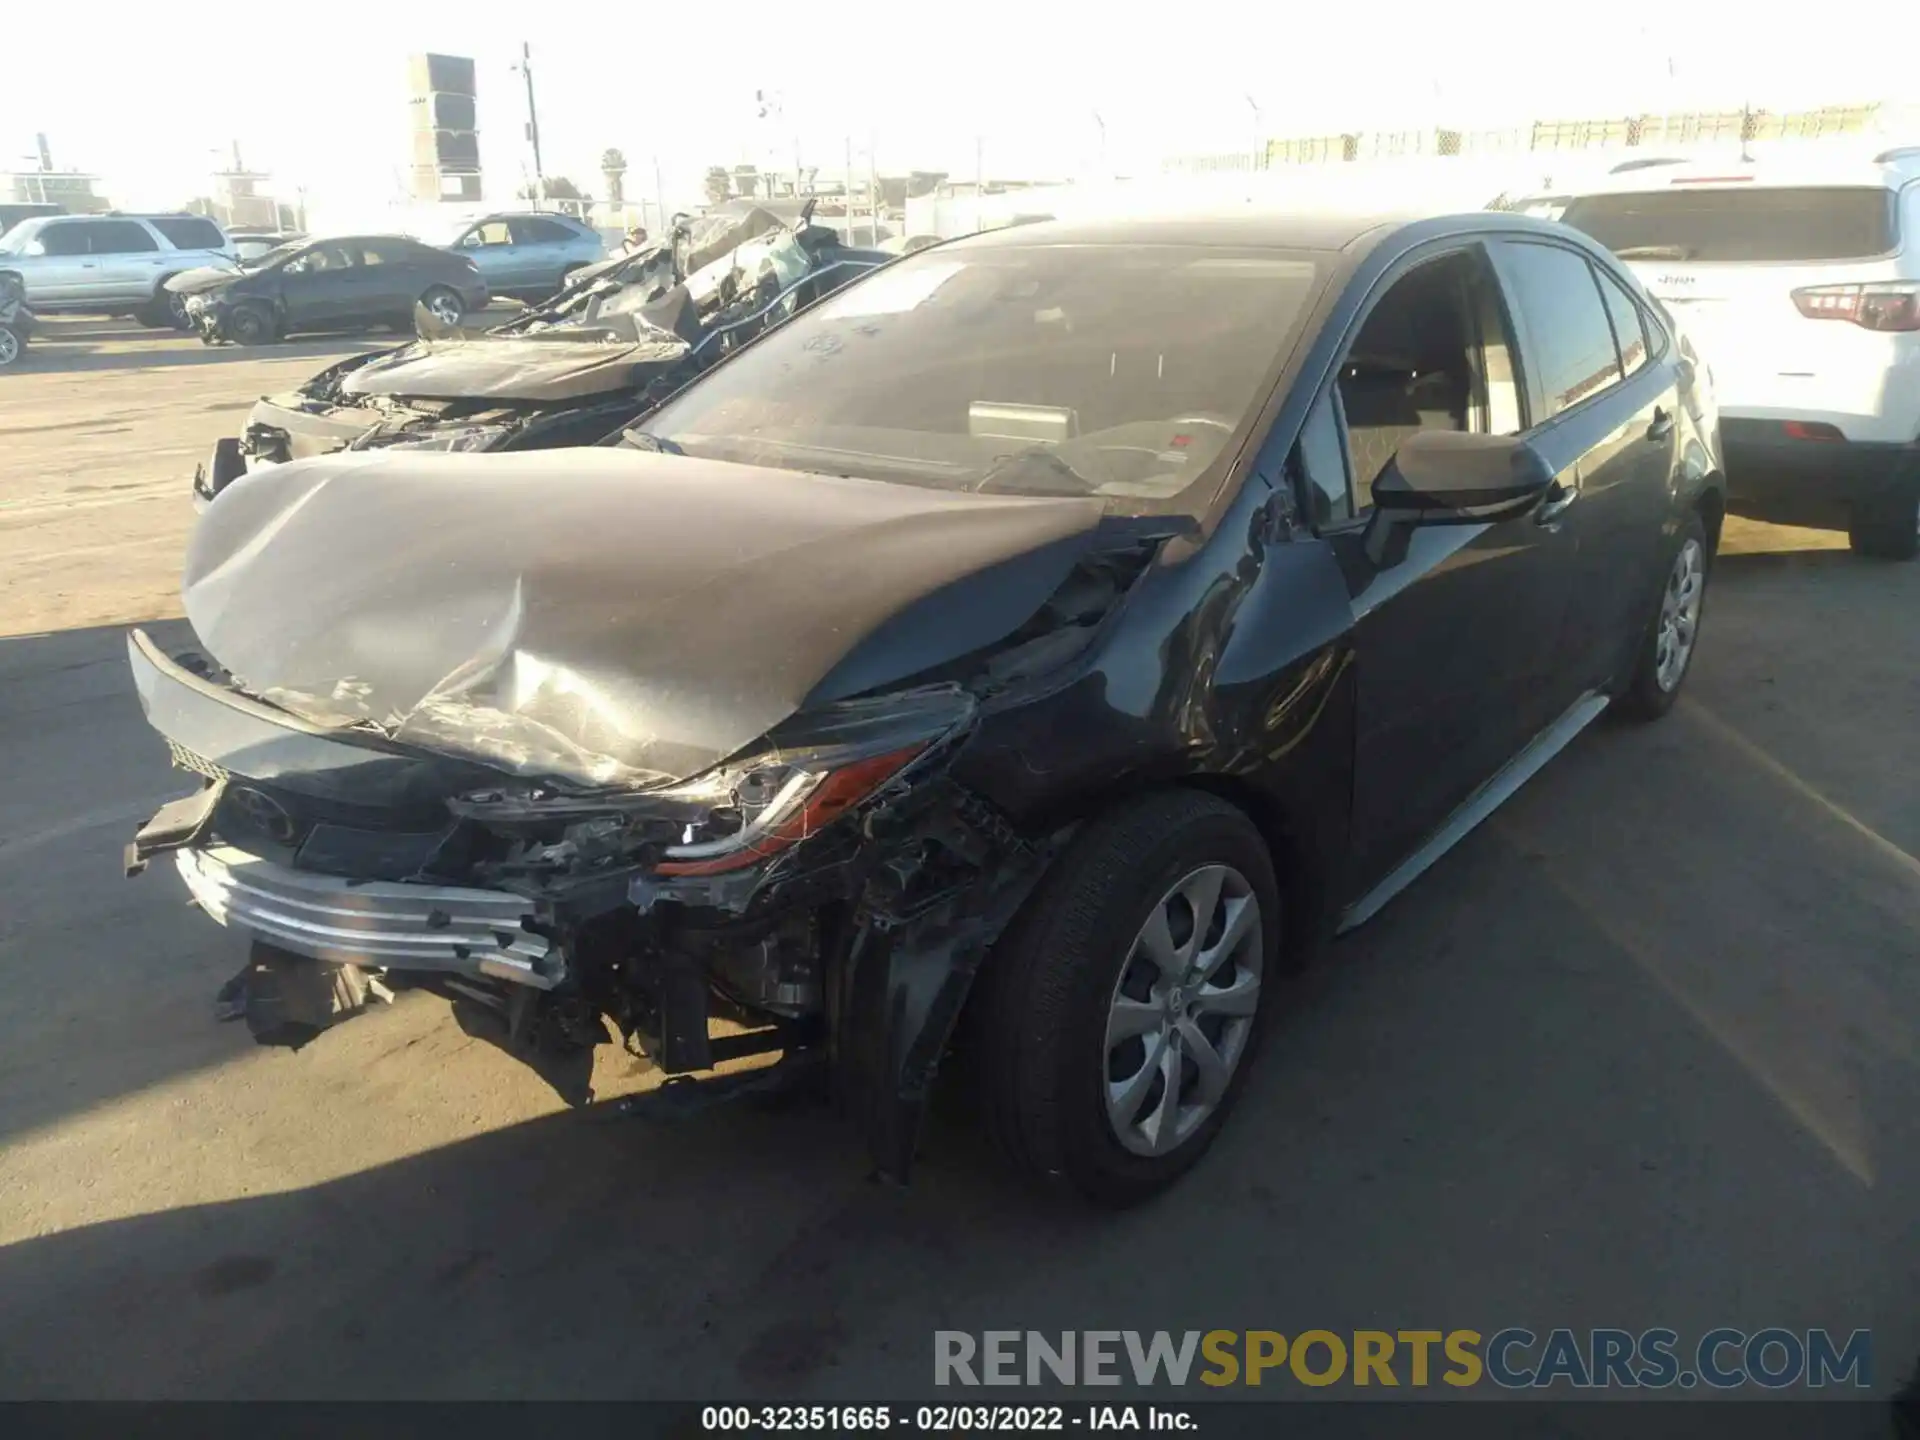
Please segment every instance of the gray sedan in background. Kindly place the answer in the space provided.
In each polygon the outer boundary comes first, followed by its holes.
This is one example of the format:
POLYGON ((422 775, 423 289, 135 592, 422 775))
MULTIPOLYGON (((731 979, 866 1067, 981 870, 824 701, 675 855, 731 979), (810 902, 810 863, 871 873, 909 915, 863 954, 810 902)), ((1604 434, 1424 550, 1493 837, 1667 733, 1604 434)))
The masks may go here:
POLYGON ((583 223, 559 212, 492 214, 473 221, 456 234, 448 248, 473 262, 493 294, 525 299, 543 299, 557 291, 570 272, 603 259, 607 250, 601 235, 583 223))

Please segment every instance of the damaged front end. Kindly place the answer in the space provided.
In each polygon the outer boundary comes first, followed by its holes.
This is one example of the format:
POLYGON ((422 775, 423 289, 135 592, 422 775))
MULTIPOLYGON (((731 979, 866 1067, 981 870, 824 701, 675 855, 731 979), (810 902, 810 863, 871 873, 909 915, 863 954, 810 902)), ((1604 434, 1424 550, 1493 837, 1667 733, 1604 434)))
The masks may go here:
POLYGON ((129 657, 146 717, 203 788, 154 817, 132 844, 131 872, 166 854, 209 916, 254 938, 253 964, 229 999, 263 1038, 305 1038, 396 985, 445 992, 550 1076, 615 1038, 675 1078, 637 1103, 677 1107, 734 1088, 823 1076, 865 1132, 882 1173, 906 1176, 924 1099, 980 962, 1066 838, 1064 816, 1019 826, 970 767, 1018 742, 1039 700, 1064 693, 1177 523, 1105 518, 1097 499, 969 496, 598 448, 564 455, 344 456, 295 463, 273 488, 246 487, 208 513, 190 547, 184 597, 204 652, 169 657, 136 630, 129 657), (780 1057, 755 1072, 713 1073, 752 1054, 780 1057))
MULTIPOLYGON (((128 847, 129 874, 168 854, 200 909, 256 942, 228 997, 263 1042, 299 1044, 400 984, 420 986, 491 1013, 508 1046, 543 1068, 617 1037, 670 1078, 696 1076, 743 1056, 779 1054, 775 1066, 711 1079, 704 1088, 766 1088, 829 1074, 834 1092, 861 1124, 881 1173, 905 1179, 924 1099, 977 965, 1040 875, 1052 845, 1024 840, 987 803, 954 781, 950 767, 977 725, 977 698, 953 684, 845 703, 774 730, 763 744, 687 782, 643 790, 581 789, 507 779, 497 771, 387 745, 365 731, 320 728, 248 696, 197 654, 171 659, 135 630, 129 654, 142 703, 179 766, 203 778, 201 790, 160 810, 128 847)), ((687 1094, 670 1084, 654 1094, 675 1105, 687 1094)))

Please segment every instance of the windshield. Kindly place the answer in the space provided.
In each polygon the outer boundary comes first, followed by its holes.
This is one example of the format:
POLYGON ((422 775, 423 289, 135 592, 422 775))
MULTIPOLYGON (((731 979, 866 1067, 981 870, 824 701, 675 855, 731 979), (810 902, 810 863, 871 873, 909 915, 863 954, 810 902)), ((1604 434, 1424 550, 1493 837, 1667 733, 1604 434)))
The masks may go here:
POLYGON ((1202 483, 1251 410, 1263 400, 1272 370, 1291 345, 1319 278, 1314 261, 1291 253, 1189 246, 1020 244, 988 242, 946 247, 895 262, 790 320, 655 412, 629 443, 740 462, 965 490, 1107 497, 1117 512, 1143 513, 1205 503, 1202 483))
POLYGON ((23 254, 27 246, 44 227, 30 219, 23 222, 0 236, 0 255, 18 255, 23 254))
POLYGON ((1875 257, 1895 249, 1894 192, 1879 187, 1733 188, 1688 188, 1655 192, 1593 195, 1574 200, 1560 218, 1626 259, 1642 258, 1705 263, 1799 263, 1875 257))

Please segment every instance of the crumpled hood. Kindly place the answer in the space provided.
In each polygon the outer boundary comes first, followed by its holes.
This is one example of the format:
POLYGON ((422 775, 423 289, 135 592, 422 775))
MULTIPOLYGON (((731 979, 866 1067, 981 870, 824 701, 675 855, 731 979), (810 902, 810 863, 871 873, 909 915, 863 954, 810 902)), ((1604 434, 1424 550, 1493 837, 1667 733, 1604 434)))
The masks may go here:
POLYGON ((733 754, 797 711, 897 682, 1000 641, 1036 612, 1094 541, 1103 510, 1099 500, 964 495, 623 449, 469 455, 332 455, 239 478, 193 532, 182 589, 188 614, 205 648, 248 691, 321 725, 369 725, 402 744, 580 784, 652 785, 693 776, 733 754))
POLYGON ((237 269, 213 266, 202 266, 183 272, 168 279, 164 287, 171 293, 187 295, 200 294, 223 288, 243 278, 243 273, 237 269))
POLYGON ((653 341, 631 344, 586 340, 499 338, 422 342, 379 358, 349 374, 339 385, 342 395, 386 395, 421 398, 550 401, 580 398, 642 385, 652 370, 678 361, 686 352, 685 345, 653 341))

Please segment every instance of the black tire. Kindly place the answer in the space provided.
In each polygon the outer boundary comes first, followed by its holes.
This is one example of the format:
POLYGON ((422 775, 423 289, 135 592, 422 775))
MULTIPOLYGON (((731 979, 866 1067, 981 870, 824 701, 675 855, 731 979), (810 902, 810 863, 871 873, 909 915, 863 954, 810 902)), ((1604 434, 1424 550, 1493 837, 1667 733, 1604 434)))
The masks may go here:
POLYGON ((1643 635, 1635 652, 1634 668, 1626 688, 1614 699, 1613 709, 1625 719, 1644 722, 1658 719, 1673 708, 1697 650, 1698 635, 1712 569, 1712 551, 1702 519, 1695 513, 1689 517, 1661 572, 1660 589, 1655 595, 1643 635), (1662 667, 1673 635, 1663 635, 1667 598, 1678 579, 1678 568, 1691 545, 1698 556, 1698 600, 1693 610, 1692 638, 1675 674, 1662 667))
POLYGON ((1849 529, 1850 549, 1862 557, 1894 561, 1909 561, 1920 553, 1920 474, 1916 474, 1893 486, 1875 503, 1858 507, 1851 518, 1849 529))
POLYGON ((430 312, 435 312, 437 307, 450 305, 454 313, 451 319, 444 315, 436 316, 445 323, 458 324, 465 316, 465 305, 458 293, 448 286, 432 286, 420 296, 418 304, 430 312))
POLYGON ((27 348, 27 338, 11 325, 0 325, 0 369, 15 367, 24 361, 27 348))
POLYGON ((165 288, 172 275, 161 278, 152 301, 135 314, 136 321, 146 328, 184 330, 189 327, 184 308, 184 298, 169 291, 165 288))
POLYGON ((271 315, 262 307, 251 302, 243 302, 235 306, 220 327, 234 343, 247 346, 266 344, 276 338, 277 328, 271 315))
MULTIPOLYGON (((1171 889, 1204 866, 1226 866, 1242 878, 1258 908, 1259 941, 1247 940, 1248 958, 1259 962, 1252 978, 1269 990, 1278 972, 1282 915, 1271 859, 1259 832, 1241 811, 1212 795, 1169 790, 1132 801, 1090 824, 1075 838, 989 955, 968 1013, 968 1072, 977 1079, 982 1117, 1008 1161, 1030 1180, 1109 1208, 1138 1203, 1170 1185, 1203 1156, 1229 1113, 1257 1056, 1259 1035, 1273 1003, 1257 999, 1222 1095, 1193 1131, 1162 1155, 1139 1154, 1122 1143, 1104 1096, 1118 1050, 1108 1047, 1107 1022, 1122 980, 1133 986, 1136 936, 1171 889)), ((1144 1041, 1136 1076, 1154 1068, 1144 1041)), ((1152 1110, 1158 1090, 1148 1090, 1137 1114, 1152 1110)), ((1190 1020, 1205 1023, 1197 1002, 1190 1020)))

